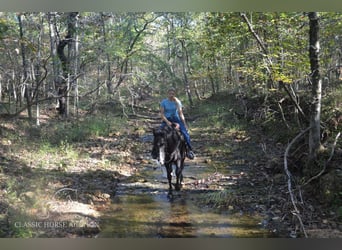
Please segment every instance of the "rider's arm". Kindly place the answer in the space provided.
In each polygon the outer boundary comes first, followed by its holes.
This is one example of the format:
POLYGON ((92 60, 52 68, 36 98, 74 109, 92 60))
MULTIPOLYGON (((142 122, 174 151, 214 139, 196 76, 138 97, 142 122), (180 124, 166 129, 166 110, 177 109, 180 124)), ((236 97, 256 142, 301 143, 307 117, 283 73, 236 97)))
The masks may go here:
POLYGON ((181 120, 186 128, 187 128, 187 126, 185 120, 184 113, 183 115, 182 105, 179 99, 177 98, 175 98, 176 100, 178 113, 181 120))
POLYGON ((173 124, 165 117, 164 112, 164 108, 162 105, 160 108, 160 113, 161 119, 165 122, 170 126, 173 124))
POLYGON ((186 121, 185 123, 185 118, 183 113, 182 108, 178 108, 178 110, 179 116, 181 120, 187 129, 186 121))

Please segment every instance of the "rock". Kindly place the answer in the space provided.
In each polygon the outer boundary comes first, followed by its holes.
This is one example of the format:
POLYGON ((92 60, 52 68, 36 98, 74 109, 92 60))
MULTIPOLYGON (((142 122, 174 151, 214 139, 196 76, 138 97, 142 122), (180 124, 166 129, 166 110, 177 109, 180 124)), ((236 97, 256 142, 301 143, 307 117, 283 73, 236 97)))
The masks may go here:
POLYGON ((20 198, 22 198, 26 200, 32 201, 34 199, 35 195, 35 193, 31 191, 27 191, 29 192, 22 193, 20 196, 20 198))
POLYGON ((102 196, 104 199, 110 199, 111 196, 109 195, 111 194, 103 193, 102 196))
POLYGON ((204 163, 209 164, 213 161, 212 160, 208 158, 209 159, 205 159, 204 162, 204 163))
POLYGON ((140 161, 144 159, 145 158, 141 155, 137 155, 136 158, 136 160, 140 161))
POLYGON ((278 216, 276 216, 272 218, 272 221, 280 221, 282 219, 278 216))

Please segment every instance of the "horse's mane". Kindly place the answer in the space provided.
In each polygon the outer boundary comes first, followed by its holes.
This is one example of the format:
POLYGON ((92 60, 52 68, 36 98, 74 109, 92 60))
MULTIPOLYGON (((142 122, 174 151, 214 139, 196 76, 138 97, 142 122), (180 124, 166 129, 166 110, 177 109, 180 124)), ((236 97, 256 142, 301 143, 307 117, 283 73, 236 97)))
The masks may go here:
POLYGON ((166 147, 166 151, 165 153, 169 156, 174 153, 177 148, 179 148, 181 155, 183 152, 182 147, 180 148, 178 147, 182 144, 180 143, 184 143, 184 140, 180 132, 177 131, 175 127, 166 126, 163 128, 158 128, 155 133, 156 135, 161 136, 165 139, 166 147))
POLYGON ((171 153, 179 146, 181 140, 180 136, 176 130, 175 128, 171 128, 167 127, 166 140, 167 144, 167 148, 170 154, 171 153))

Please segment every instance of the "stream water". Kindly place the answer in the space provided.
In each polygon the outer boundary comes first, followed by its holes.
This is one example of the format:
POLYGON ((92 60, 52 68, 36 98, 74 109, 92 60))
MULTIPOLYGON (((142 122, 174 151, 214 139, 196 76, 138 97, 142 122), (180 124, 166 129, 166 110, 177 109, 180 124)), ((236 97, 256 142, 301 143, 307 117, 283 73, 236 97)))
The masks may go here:
POLYGON ((193 237, 220 237, 224 238, 231 237, 268 237, 267 231, 261 227, 261 218, 246 215, 240 212, 219 211, 206 207, 200 207, 195 201, 204 192, 209 192, 193 185, 193 183, 197 183, 202 179, 214 174, 218 170, 197 161, 186 161, 186 165, 183 174, 184 177, 182 191, 173 191, 172 197, 168 196, 168 188, 167 179, 161 167, 153 166, 146 166, 141 171, 141 178, 135 182, 125 182, 119 183, 114 202, 110 206, 108 210, 102 218, 101 231, 98 237, 103 238, 165 238, 184 237, 188 238, 193 237))

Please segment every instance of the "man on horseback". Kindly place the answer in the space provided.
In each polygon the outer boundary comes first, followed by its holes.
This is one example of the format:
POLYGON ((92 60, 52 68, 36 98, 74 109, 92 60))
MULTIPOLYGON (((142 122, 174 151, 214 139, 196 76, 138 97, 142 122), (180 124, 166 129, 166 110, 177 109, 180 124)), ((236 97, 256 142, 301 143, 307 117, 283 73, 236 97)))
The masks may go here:
POLYGON ((187 145, 187 157, 190 159, 194 159, 194 152, 193 154, 190 138, 182 109, 182 105, 179 99, 175 97, 175 93, 176 93, 175 89, 172 87, 168 89, 168 98, 167 98, 163 100, 162 101, 160 105, 160 113, 162 121, 161 128, 163 128, 166 126, 170 126, 170 127, 174 124, 176 124, 177 128, 179 127, 180 131, 184 137, 185 140, 187 145))

